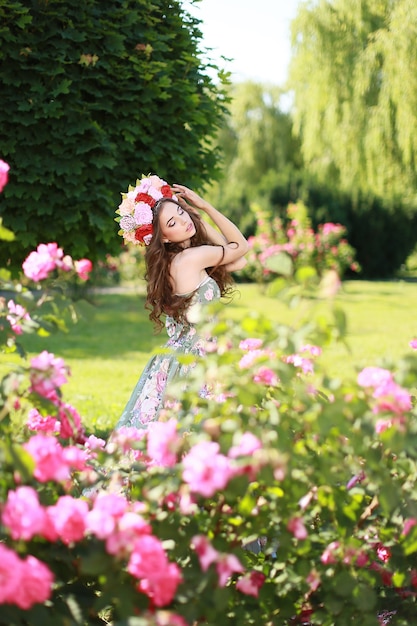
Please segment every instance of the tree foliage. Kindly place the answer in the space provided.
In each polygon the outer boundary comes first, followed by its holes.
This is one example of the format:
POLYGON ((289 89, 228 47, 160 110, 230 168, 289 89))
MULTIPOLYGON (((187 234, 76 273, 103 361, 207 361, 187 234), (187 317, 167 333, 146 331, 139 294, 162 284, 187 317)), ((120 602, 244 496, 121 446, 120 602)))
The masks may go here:
POLYGON ((229 113, 218 134, 218 144, 224 156, 223 178, 211 188, 210 193, 213 202, 232 216, 237 218, 244 228, 254 220, 248 209, 250 202, 265 194, 271 185, 271 178, 275 180, 277 173, 292 167, 299 167, 300 157, 298 142, 292 135, 292 121, 290 115, 282 109, 281 98, 283 94, 281 89, 248 81, 232 85, 229 91, 231 102, 228 108, 229 113))
POLYGON ((216 173, 218 154, 209 141, 223 115, 225 101, 224 86, 228 79, 215 65, 201 60, 199 20, 184 11, 179 0, 87 0, 81 3, 75 0, 5 0, 0 6, 0 135, 1 155, 10 165, 10 182, 2 198, 0 210, 5 225, 18 235, 0 254, 2 263, 12 257, 15 264, 40 241, 59 240, 64 247, 70 245, 76 255, 93 258, 119 247, 113 215, 120 200, 120 193, 135 176, 152 171, 170 180, 197 186, 216 173), (216 69, 220 81, 216 85, 207 68, 216 69))
POLYGON ((417 58, 415 52, 417 45, 417 6, 414 0, 321 0, 316 3, 304 3, 293 23, 293 56, 289 80, 294 91, 294 111, 295 127, 302 140, 302 149, 306 164, 324 177, 331 176, 345 188, 370 192, 381 197, 400 197, 409 203, 416 199, 417 185, 416 157, 417 153, 417 58))

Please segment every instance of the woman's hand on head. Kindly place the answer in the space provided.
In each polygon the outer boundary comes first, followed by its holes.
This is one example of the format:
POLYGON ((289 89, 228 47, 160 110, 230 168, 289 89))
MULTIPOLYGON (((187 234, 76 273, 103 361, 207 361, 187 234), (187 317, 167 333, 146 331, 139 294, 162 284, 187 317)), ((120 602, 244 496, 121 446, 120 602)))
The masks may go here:
POLYGON ((203 211, 207 203, 197 193, 183 185, 175 184, 171 188, 174 193, 178 198, 178 202, 184 201, 193 207, 203 211))

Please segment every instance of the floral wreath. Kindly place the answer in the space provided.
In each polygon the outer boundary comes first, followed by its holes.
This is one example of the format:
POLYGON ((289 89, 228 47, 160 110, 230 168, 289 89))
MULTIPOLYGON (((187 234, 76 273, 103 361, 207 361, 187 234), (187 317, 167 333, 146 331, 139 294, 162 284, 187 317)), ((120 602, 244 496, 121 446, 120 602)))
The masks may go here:
POLYGON ((116 212, 120 217, 115 218, 120 227, 118 234, 123 236, 125 243, 131 243, 142 246, 150 244, 153 234, 153 208, 158 201, 163 198, 175 198, 168 183, 156 175, 143 176, 141 180, 136 180, 136 186, 129 185, 127 193, 122 193, 122 202, 119 206, 116 212))

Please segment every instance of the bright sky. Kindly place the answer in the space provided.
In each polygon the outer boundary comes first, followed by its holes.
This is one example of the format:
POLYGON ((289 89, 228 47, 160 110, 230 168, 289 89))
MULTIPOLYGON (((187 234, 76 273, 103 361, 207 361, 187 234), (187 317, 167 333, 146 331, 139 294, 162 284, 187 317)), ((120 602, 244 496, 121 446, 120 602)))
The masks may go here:
POLYGON ((232 72, 232 82, 249 80, 276 85, 283 85, 286 81, 290 56, 290 23, 295 16, 301 0, 200 0, 202 1, 190 9, 188 1, 184 1, 184 7, 197 17, 202 20, 203 46, 212 49, 212 57, 217 61, 222 56, 234 59, 229 62, 221 62, 221 67, 232 72))

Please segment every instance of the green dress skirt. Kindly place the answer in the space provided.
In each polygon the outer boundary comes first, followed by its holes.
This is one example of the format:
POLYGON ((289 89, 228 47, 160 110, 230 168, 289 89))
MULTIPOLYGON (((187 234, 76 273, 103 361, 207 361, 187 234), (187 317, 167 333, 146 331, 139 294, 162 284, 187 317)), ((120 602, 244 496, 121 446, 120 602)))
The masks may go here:
MULTIPOLYGON (((158 419, 158 415, 164 404, 165 391, 169 382, 175 377, 185 377, 191 366, 181 365, 176 358, 176 354, 190 354, 199 357, 204 355, 205 349, 205 341, 198 334, 195 324, 191 322, 181 323, 168 316, 166 320, 166 328, 169 339, 164 347, 164 353, 158 354, 152 357, 146 366, 115 428, 134 427, 140 429, 146 429, 148 424, 158 419)), ((209 304, 220 299, 220 290, 215 280, 207 276, 196 289, 187 314, 187 318, 192 318, 192 312, 193 308, 209 304)), ((191 294, 182 294, 186 296, 191 294)))

